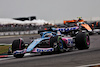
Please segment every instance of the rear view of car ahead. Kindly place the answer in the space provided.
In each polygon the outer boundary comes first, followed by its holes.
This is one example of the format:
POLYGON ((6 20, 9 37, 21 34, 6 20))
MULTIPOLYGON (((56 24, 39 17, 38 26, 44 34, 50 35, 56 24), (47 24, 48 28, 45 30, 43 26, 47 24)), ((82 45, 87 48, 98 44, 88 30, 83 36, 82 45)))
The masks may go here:
POLYGON ((70 20, 64 21, 64 24, 69 27, 75 26, 79 26, 80 30, 83 32, 88 32, 91 36, 94 32, 90 26, 89 26, 87 22, 80 18, 77 20, 70 20))
POLYGON ((34 39, 34 40, 25 50, 24 42, 23 41, 19 39, 20 40, 14 40, 12 44, 12 49, 14 57, 19 58, 23 57, 25 53, 38 53, 53 52, 60 52, 58 53, 62 52, 65 52, 67 49, 72 50, 73 50, 73 47, 75 47, 79 49, 79 50, 88 49, 90 45, 90 41, 89 36, 87 33, 78 32, 75 36, 71 37, 73 36, 69 36, 63 35, 62 37, 62 35, 56 28, 57 31, 56 32, 50 31, 40 32, 41 38, 34 39))

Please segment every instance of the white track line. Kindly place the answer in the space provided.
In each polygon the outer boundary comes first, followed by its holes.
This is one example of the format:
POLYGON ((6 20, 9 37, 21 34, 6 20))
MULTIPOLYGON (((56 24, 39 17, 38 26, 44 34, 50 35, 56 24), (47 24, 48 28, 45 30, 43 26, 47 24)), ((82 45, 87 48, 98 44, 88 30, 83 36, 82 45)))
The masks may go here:
POLYGON ((9 44, 4 43, 0 43, 0 45, 13 45, 11 43, 9 44))
POLYGON ((13 37, 17 37, 15 36, 0 36, 0 38, 6 38, 13 37))
POLYGON ((96 63, 98 64, 91 64, 87 65, 77 66, 75 67, 85 67, 96 66, 100 65, 100 63, 96 63))
MULTIPOLYGON (((6 58, 0 58, 0 62, 2 60, 6 60, 16 58, 12 56, 14 55, 8 55, 8 57, 6 58)), ((24 56, 24 57, 37 55, 37 54, 32 53, 34 54, 26 53, 24 56)))

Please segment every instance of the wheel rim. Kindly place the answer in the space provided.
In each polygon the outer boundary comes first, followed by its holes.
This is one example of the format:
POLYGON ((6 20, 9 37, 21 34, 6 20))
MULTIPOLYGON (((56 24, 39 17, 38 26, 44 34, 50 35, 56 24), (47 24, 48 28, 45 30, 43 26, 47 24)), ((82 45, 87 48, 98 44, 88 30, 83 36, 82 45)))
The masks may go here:
POLYGON ((57 43, 55 42, 53 46, 55 48, 57 48, 57 43))
POLYGON ((59 42, 59 45, 60 49, 63 49, 63 43, 61 39, 59 42))
POLYGON ((86 44, 89 45, 90 45, 90 41, 88 36, 86 36, 86 44))

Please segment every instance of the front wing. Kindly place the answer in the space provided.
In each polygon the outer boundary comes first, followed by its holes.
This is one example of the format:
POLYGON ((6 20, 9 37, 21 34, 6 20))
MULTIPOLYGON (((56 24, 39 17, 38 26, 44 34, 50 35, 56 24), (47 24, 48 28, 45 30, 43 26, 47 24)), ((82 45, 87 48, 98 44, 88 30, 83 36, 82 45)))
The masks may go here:
MULTIPOLYGON (((34 48, 32 52, 30 53, 35 53, 48 52, 53 52, 54 50, 54 48, 34 48)), ((27 53, 26 50, 28 49, 24 49, 22 50, 17 50, 13 52, 14 55, 19 54, 23 54, 27 53)))

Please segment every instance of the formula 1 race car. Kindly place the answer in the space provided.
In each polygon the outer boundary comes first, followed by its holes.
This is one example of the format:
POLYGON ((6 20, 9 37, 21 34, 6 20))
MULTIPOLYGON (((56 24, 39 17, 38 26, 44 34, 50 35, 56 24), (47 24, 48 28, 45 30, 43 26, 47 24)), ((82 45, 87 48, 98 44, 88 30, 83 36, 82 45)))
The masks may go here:
POLYGON ((88 32, 91 36, 94 32, 93 29, 89 26, 87 22, 80 18, 77 20, 70 20, 64 21, 64 24, 69 27, 75 26, 79 26, 80 30, 84 32, 88 32))
POLYGON ((87 23, 87 21, 85 21, 82 19, 81 18, 83 17, 77 17, 80 19, 76 20, 68 20, 66 21, 65 19, 64 24, 65 25, 69 27, 75 26, 79 26, 80 30, 84 31, 82 32, 87 32, 91 35, 96 33, 99 34, 100 34, 100 22, 96 21, 95 22, 91 21, 92 22, 87 23))
MULTIPOLYGON (((67 50, 67 49, 72 50, 73 47, 75 47, 79 49, 80 50, 84 49, 88 49, 90 45, 90 41, 88 33, 86 33, 78 32, 75 36, 71 37, 70 35, 66 36, 68 35, 62 35, 58 29, 56 28, 51 29, 53 30, 57 30, 53 32, 54 31, 48 31, 40 32, 41 38, 34 39, 34 40, 25 50, 25 45, 23 39, 14 40, 12 44, 12 50, 14 57, 18 58, 22 58, 23 57, 25 53, 38 53, 53 52, 63 52, 67 50)), ((71 30, 73 29, 68 29, 71 30)))
POLYGON ((98 21, 94 21, 90 23, 88 23, 90 27, 91 27, 94 32, 95 33, 96 33, 100 34, 100 22, 98 21))

